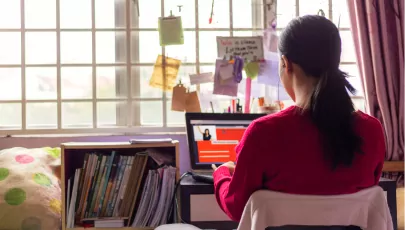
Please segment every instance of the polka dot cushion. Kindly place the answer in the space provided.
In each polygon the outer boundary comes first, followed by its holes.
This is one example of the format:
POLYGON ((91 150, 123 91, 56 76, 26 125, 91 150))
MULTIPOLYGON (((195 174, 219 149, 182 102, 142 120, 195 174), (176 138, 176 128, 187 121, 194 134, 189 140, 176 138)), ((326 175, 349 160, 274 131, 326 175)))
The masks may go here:
POLYGON ((14 148, 0 151, 0 229, 39 230, 57 230, 61 228, 61 190, 58 179, 52 172, 52 167, 60 163, 60 148, 40 148, 36 149, 14 148))

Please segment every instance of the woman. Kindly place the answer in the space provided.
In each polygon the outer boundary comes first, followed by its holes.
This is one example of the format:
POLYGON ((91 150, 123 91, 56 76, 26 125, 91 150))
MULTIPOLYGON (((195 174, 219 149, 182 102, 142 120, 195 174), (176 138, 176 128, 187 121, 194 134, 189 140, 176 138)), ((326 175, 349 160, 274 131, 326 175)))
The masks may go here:
POLYGON ((211 140, 211 136, 209 130, 210 129, 205 129, 204 133, 203 134, 203 140, 207 141, 211 140))
POLYGON ((339 70, 341 51, 341 41, 338 30, 332 22, 321 16, 308 15, 292 20, 284 30, 279 39, 279 52, 281 56, 279 70, 281 80, 287 92, 296 104, 278 113, 266 116, 254 121, 248 128, 236 149, 237 157, 236 166, 231 162, 226 163, 215 169, 214 180, 216 199, 223 210, 232 220, 239 221, 245 205, 252 193, 263 188, 286 193, 312 195, 328 195, 349 194, 378 184, 384 160, 385 152, 384 134, 381 125, 377 119, 355 110, 348 91, 356 91, 347 80, 347 74, 339 70))

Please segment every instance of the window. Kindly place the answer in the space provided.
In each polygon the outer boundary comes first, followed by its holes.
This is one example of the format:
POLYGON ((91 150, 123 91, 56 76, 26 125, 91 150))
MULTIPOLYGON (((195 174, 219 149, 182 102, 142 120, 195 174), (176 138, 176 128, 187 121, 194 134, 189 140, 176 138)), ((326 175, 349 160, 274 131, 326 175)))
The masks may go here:
MULTIPOLYGON (((365 108, 363 91, 359 71, 357 66, 354 46, 352 34, 350 28, 350 20, 346 1, 338 0, 279 0, 277 3, 277 26, 280 31, 287 25, 289 21, 297 16, 302 16, 308 14, 316 14, 320 8, 324 11, 326 17, 333 21, 339 29, 342 42, 342 47, 341 64, 340 66, 341 70, 346 72, 350 75, 349 82, 357 89, 357 95, 352 95, 353 102, 356 108, 364 111, 365 108)), ((291 101, 286 103, 291 105, 291 101)))
MULTIPOLYGON (((162 54, 182 60, 179 77, 186 85, 189 81, 188 74, 213 71, 216 54, 216 36, 242 36, 261 35, 264 27, 263 0, 215 0, 213 24, 208 24, 212 1, 208 0, 139 0, 140 16, 133 0, 22 0, 22 1, 0 1, 0 103, 0 134, 48 134, 96 132, 100 133, 123 132, 139 133, 153 131, 184 131, 184 113, 170 111, 171 94, 149 87, 149 81, 157 55, 162 54), (182 16, 185 40, 185 44, 181 46, 160 47, 157 26, 158 17, 169 15, 171 11, 176 15, 182 16)), ((293 17, 307 13, 316 13, 320 7, 332 15, 334 21, 341 15, 341 29, 343 42, 345 47, 341 67, 354 75, 352 83, 358 87, 358 75, 352 45, 345 1, 333 0, 319 1, 320 6, 316 6, 309 0, 280 0, 277 5, 278 25, 280 29, 293 17), (312 4, 303 5, 308 1, 312 4)), ((202 93, 209 93, 212 87, 209 83, 195 87, 202 93)), ((255 86, 254 92, 266 93, 267 89, 263 86, 255 86)), ((229 101, 227 97, 217 97, 224 108, 229 101)), ((203 108, 208 108, 209 98, 205 97, 201 100, 203 108)), ((239 93, 243 98, 244 90, 242 82, 239 93)))

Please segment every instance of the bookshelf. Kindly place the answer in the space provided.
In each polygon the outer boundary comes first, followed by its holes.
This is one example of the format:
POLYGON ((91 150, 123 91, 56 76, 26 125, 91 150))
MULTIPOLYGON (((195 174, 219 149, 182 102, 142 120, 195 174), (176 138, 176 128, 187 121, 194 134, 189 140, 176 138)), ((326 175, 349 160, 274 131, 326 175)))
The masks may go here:
MULTIPOLYGON (((179 145, 178 141, 171 141, 173 142, 161 143, 153 143, 131 144, 128 142, 74 142, 61 144, 61 179, 62 201, 62 230, 142 230, 154 229, 149 227, 139 228, 129 227, 129 225, 125 223, 125 227, 115 228, 78 227, 68 228, 67 225, 67 207, 70 205, 67 203, 68 179, 74 177, 76 170, 82 168, 85 160, 85 155, 97 152, 98 153, 106 153, 114 151, 118 153, 121 156, 134 156, 141 152, 151 148, 160 150, 171 157, 174 158, 174 162, 172 166, 176 168, 175 176, 177 181, 179 178, 179 145)), ((139 197, 142 192, 142 188, 140 188, 140 184, 145 181, 145 174, 142 179, 139 180, 137 200, 135 197, 131 208, 134 209, 135 204, 139 204, 139 197)), ((133 221, 134 214, 131 214, 130 217, 123 217, 123 219, 130 220, 127 222, 133 221)), ((111 219, 107 217, 99 219, 111 219)), ((147 165, 145 171, 149 170, 147 165)), ((89 220, 90 218, 85 218, 89 220)))

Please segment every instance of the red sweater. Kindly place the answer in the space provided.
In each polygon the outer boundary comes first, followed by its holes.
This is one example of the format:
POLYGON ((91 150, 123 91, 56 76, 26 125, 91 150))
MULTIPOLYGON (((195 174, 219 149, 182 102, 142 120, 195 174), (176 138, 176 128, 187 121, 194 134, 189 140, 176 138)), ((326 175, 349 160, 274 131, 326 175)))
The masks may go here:
POLYGON ((216 199, 221 208, 232 220, 239 221, 241 217, 244 207, 252 193, 261 189, 265 189, 287 193, 309 195, 328 195, 349 194, 378 184, 385 156, 385 140, 382 126, 378 120, 361 112, 356 113, 355 131, 363 138, 363 154, 356 154, 351 167, 340 167, 333 172, 329 163, 325 160, 319 140, 319 133, 317 129, 311 122, 308 115, 298 112, 299 108, 293 106, 278 113, 266 116, 254 121, 247 129, 242 139, 236 148, 237 160, 233 176, 226 167, 220 167, 213 173, 216 199))

